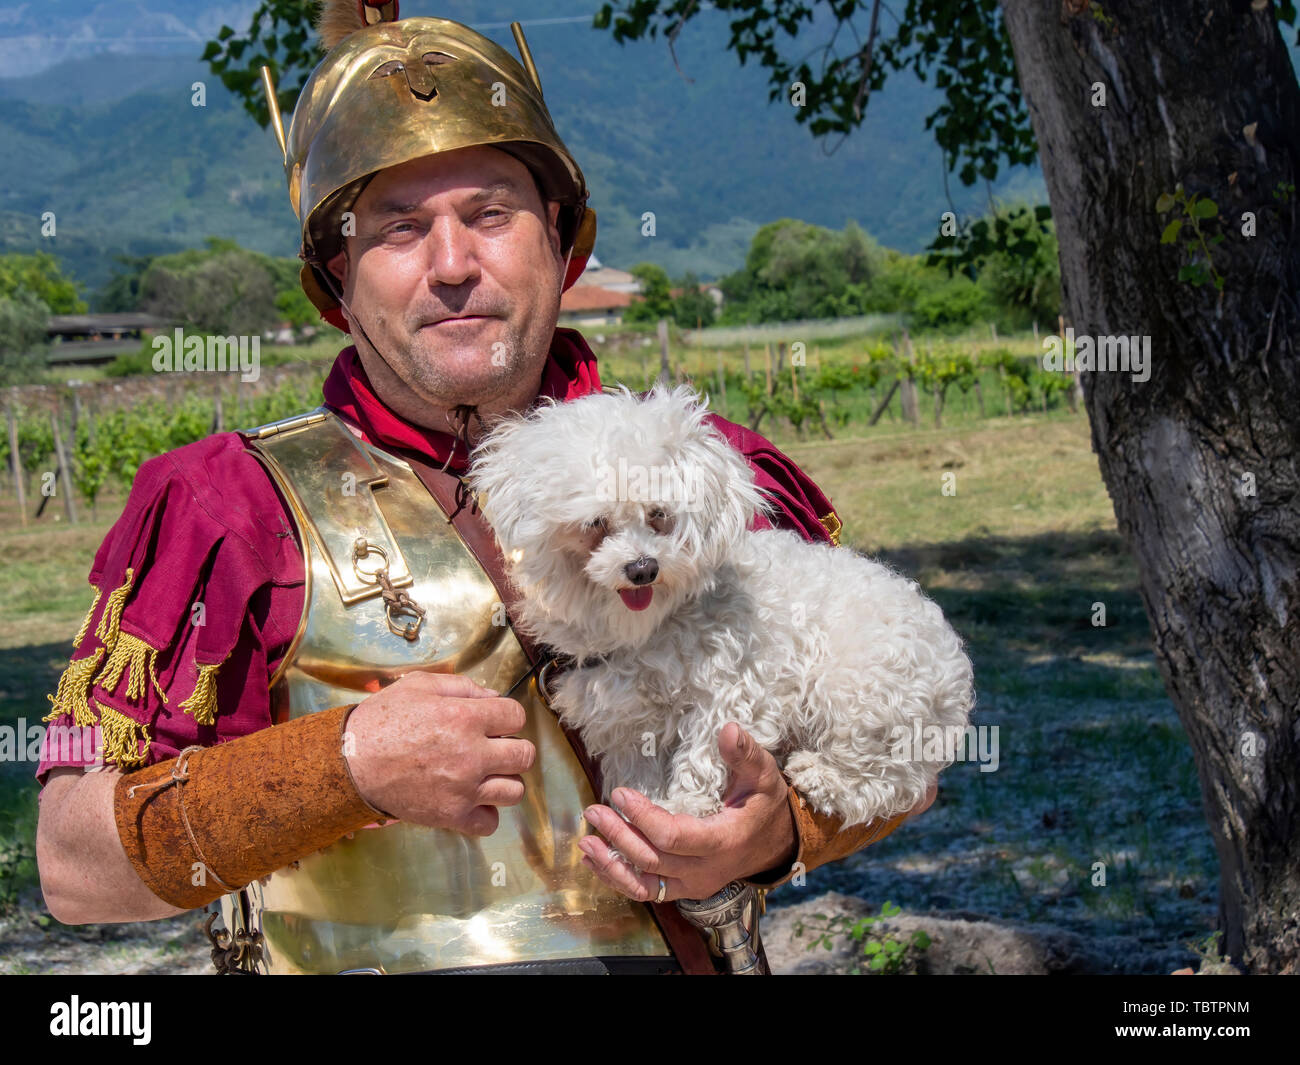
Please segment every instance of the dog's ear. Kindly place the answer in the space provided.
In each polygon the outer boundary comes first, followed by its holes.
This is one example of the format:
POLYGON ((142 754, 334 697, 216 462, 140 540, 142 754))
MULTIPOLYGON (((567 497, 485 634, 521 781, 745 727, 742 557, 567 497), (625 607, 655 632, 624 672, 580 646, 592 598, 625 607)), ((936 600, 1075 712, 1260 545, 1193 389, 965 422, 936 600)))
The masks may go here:
POLYGON ((753 470, 743 456, 705 420, 706 410, 694 393, 680 388, 662 400, 668 408, 664 414, 678 423, 677 456, 685 481, 685 507, 696 515, 694 524, 701 531, 701 555, 710 567, 720 564, 735 548, 747 533, 757 512, 768 510, 768 499, 756 485, 753 470))
POLYGON ((529 475, 533 464, 529 459, 536 456, 535 440, 538 430, 536 419, 517 416, 507 417, 496 423, 473 450, 470 468, 465 479, 471 490, 481 497, 484 515, 492 527, 502 551, 508 554, 520 546, 530 514, 536 514, 540 500, 540 479, 529 475))

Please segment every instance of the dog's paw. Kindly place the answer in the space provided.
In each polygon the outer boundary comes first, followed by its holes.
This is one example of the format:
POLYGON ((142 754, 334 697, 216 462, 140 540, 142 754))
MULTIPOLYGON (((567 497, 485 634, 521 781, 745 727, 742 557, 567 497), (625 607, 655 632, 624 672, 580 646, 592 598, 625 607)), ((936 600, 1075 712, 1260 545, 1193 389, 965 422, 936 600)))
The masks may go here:
POLYGON ((817 812, 836 816, 856 822, 863 819, 863 797, 857 794, 852 781, 846 779, 842 771, 816 752, 796 751, 789 756, 783 768, 786 776, 797 792, 805 798, 817 812))

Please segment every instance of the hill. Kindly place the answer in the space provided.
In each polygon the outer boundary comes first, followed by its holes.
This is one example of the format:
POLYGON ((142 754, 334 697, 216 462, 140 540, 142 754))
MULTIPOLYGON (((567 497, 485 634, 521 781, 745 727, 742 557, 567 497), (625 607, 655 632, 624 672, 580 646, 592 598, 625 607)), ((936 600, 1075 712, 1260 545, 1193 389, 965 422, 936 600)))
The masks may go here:
MULTIPOLYGON (((884 244, 915 252, 929 242, 946 203, 940 154, 923 125, 937 94, 903 74, 872 99, 864 127, 831 155, 792 119, 787 102, 769 103, 765 73, 726 52, 727 28, 723 12, 709 12, 677 43, 679 74, 663 41, 619 46, 606 31, 592 30, 572 0, 538 0, 524 25, 557 127, 586 174, 600 222, 597 252, 610 265, 656 262, 675 276, 689 270, 709 279, 740 267, 755 229, 774 218, 793 217, 839 229, 852 218, 884 244), (645 210, 656 213, 656 237, 639 235, 645 210), (584 21, 546 21, 568 15, 584 21)), ((295 254, 296 232, 272 133, 258 128, 196 57, 202 48, 181 42, 163 54, 90 54, 0 84, 0 217, 0 251, 53 250, 91 291, 109 279, 114 254, 150 254, 197 246, 209 235, 225 236, 270 255, 295 254), (40 236, 41 213, 53 210, 59 227, 54 242, 40 236), (191 106, 191 85, 206 83, 206 107, 191 106)), ((506 18, 518 11, 505 4, 478 3, 458 8, 457 15, 514 52, 506 18)), ((1013 171, 995 192, 1014 191, 1041 200, 1042 180, 1035 171, 1013 171)), ((949 184, 958 210, 981 210, 987 190, 963 189, 954 177, 949 184)), ((178 0, 136 0, 175 20, 178 0)), ((431 13, 433 6, 409 3, 406 13, 431 13)), ((100 7, 74 0, 67 11, 100 7)))

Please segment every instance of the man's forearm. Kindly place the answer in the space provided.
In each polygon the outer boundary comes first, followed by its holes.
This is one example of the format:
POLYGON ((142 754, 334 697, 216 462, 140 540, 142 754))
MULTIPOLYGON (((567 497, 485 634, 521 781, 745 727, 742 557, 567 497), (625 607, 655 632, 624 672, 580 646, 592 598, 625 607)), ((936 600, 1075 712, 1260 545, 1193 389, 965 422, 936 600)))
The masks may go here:
POLYGON ((187 749, 178 757, 128 773, 106 772, 90 774, 79 783, 69 776, 52 777, 46 787, 38 833, 38 861, 51 913, 65 923, 156 919, 203 906, 333 842, 346 833, 390 816, 370 806, 355 788, 342 751, 343 730, 352 705, 313 714, 212 747, 187 749))
POLYGON ((52 770, 42 795, 36 842, 37 860, 43 894, 50 914, 65 925, 155 920, 187 912, 159 899, 138 876, 123 848, 114 817, 114 790, 121 771, 115 769, 90 772, 74 768, 52 770))

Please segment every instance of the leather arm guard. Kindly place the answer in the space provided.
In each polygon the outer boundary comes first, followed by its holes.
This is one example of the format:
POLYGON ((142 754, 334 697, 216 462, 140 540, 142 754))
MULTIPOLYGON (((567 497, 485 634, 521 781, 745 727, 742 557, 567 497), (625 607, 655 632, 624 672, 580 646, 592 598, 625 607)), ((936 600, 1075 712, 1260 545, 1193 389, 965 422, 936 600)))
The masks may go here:
POLYGON ((791 868, 783 873, 778 869, 747 878, 747 882, 765 890, 770 890, 788 882, 799 872, 807 873, 818 867, 843 858, 887 836, 906 820, 910 812, 904 812, 889 820, 878 819, 841 830, 841 818, 818 813, 792 785, 787 790, 797 836, 797 852, 791 868))
POLYGON ((216 746, 187 748, 176 758, 122 775, 115 788, 114 815, 125 853, 143 882, 161 899, 178 908, 198 908, 333 843, 350 831, 395 818, 370 806, 358 793, 343 753, 345 723, 354 705, 311 714, 216 746))

